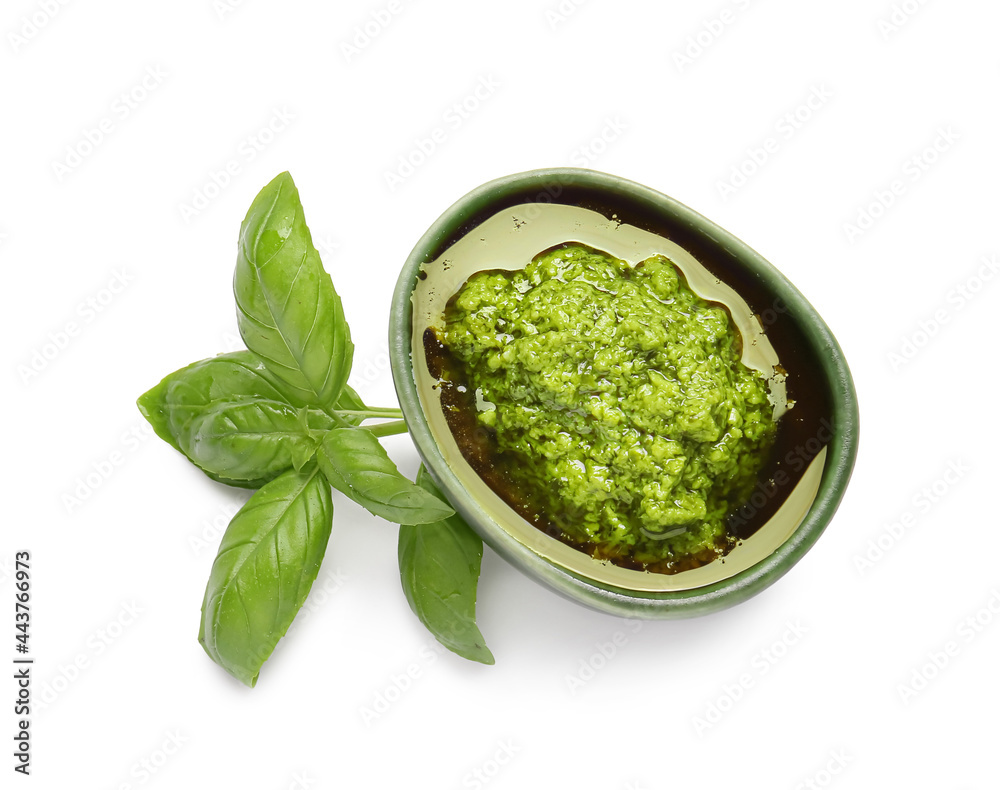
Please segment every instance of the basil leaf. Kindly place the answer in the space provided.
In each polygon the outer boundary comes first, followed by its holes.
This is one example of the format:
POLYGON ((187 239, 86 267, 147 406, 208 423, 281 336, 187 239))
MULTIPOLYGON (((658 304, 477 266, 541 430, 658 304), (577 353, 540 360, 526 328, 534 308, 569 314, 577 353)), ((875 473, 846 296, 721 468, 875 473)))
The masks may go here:
POLYGON ((336 428, 325 434, 317 456, 319 465, 330 485, 374 514, 395 523, 406 524, 426 524, 445 518, 454 512, 452 508, 402 475, 379 442, 376 436, 364 428, 336 428))
MULTIPOLYGON (((441 644, 464 658, 492 665, 495 661, 475 621, 476 596, 483 549, 482 541, 457 513, 436 523, 417 526, 400 526, 398 556, 402 586, 410 607, 441 644)), ((418 484, 436 496, 441 494, 422 465, 416 480, 418 484)))
MULTIPOLYGON (((240 351, 197 362, 168 376, 137 400, 140 410, 158 434, 214 479, 233 485, 257 488, 293 465, 301 469, 314 454, 317 444, 310 431, 327 430, 335 424, 332 418, 318 410, 296 409, 286 402, 282 382, 270 374, 260 358, 249 351, 240 351)), ((352 408, 357 397, 349 387, 343 391, 348 408, 352 408)))
POLYGON ((287 385, 292 405, 313 405, 325 408, 335 404, 349 376, 353 355, 353 346, 341 302, 313 244, 308 230, 297 190, 288 172, 280 174, 257 195, 242 224, 234 282, 239 330, 248 348, 263 358, 266 366, 287 385))
POLYGON ((283 396, 259 358, 250 351, 238 351, 199 361, 166 376, 155 386, 141 396, 137 402, 140 411, 161 438, 183 452, 177 441, 177 436, 206 405, 215 402, 259 398, 282 400, 283 396))
POLYGON ((318 445, 317 441, 311 438, 306 442, 294 442, 290 447, 291 460, 293 468, 297 471, 301 471, 315 456, 318 445))
POLYGON ((210 657, 232 675, 251 687, 255 685, 260 669, 290 625, 306 598, 319 569, 332 528, 333 507, 329 488, 314 465, 308 472, 288 471, 256 492, 232 520, 222 540, 208 583, 203 604, 199 640, 210 657))
MULTIPOLYGON (((192 420, 182 438, 186 454, 199 468, 229 479, 249 479, 274 477, 290 467, 301 469, 316 453, 317 441, 310 436, 299 417, 297 410, 287 404, 262 399, 213 404, 201 415, 192 420)), ((330 428, 332 421, 320 412, 320 425, 309 426, 330 428)))

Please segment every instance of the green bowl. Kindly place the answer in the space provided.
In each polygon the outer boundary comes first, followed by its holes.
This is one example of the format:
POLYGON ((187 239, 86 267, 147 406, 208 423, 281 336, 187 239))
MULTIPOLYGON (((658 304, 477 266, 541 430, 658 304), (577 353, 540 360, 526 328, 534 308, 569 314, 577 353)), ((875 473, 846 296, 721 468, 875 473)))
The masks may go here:
POLYGON ((648 187, 600 172, 569 167, 518 173, 480 186, 449 208, 420 239, 404 265, 394 293, 390 322, 390 358, 399 402, 420 457, 448 500, 490 547, 530 577, 577 602, 616 615, 647 618, 680 618, 710 613, 745 601, 779 579, 812 547, 834 515, 848 483, 857 453, 859 421, 856 393, 843 352, 824 321, 796 288, 766 260, 731 234, 689 208, 648 187), (565 241, 580 241, 634 263, 656 252, 664 253, 681 269, 692 288, 705 298, 725 303, 743 335, 746 354, 762 353, 755 366, 780 371, 771 386, 780 416, 779 437, 766 478, 740 513, 754 526, 726 556, 699 568, 668 575, 626 569, 595 559, 535 529, 492 492, 465 461, 448 429, 424 355, 423 331, 440 324, 444 304, 472 272, 490 268, 521 268, 540 251, 565 241))

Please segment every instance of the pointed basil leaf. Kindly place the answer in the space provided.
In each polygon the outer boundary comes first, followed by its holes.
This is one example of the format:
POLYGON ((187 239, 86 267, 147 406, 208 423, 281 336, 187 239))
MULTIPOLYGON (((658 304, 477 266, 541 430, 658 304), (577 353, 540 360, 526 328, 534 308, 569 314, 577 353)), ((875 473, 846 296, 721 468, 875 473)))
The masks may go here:
MULTIPOLYGON (((247 350, 199 361, 170 375, 138 399, 138 407, 157 433, 213 479, 233 485, 257 488, 295 464, 300 468, 315 454, 316 441, 309 434, 310 430, 326 430, 334 425, 333 419, 317 409, 296 409, 286 402, 283 384, 268 371, 259 357, 247 350)), ((346 408, 353 408, 357 394, 345 387, 346 408)))
MULTIPOLYGON (((401 525, 399 534, 398 557, 402 586, 410 607, 441 644, 462 657, 485 664, 494 664, 494 659, 475 621, 476 596, 483 549, 482 541, 457 513, 437 523, 414 526, 401 525)), ((417 477, 417 483, 437 497, 440 493, 422 465, 417 477)))
POLYGON ((395 523, 408 524, 423 524, 437 521, 454 513, 452 508, 402 475, 374 435, 364 428, 335 428, 325 435, 316 457, 321 469, 331 485, 374 514, 395 523))
POLYGON ((305 221, 297 189, 287 171, 278 176, 258 193, 242 224, 234 282, 239 330, 249 349, 261 356, 269 370, 287 383, 293 404, 333 407, 346 383, 352 364, 353 348, 341 301, 313 243, 305 221))
POLYGON ((332 527, 333 508, 330 490, 316 466, 306 472, 288 471, 256 492, 232 520, 223 538, 211 572, 203 604, 199 640, 210 657, 232 675, 251 687, 255 685, 261 667, 290 625, 306 598, 319 569, 332 527))

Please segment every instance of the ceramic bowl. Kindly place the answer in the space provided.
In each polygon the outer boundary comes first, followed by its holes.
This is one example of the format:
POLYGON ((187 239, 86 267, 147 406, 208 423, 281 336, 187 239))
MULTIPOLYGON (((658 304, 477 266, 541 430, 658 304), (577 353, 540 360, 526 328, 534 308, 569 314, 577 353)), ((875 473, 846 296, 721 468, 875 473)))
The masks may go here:
POLYGON ((399 402, 419 455, 449 501, 490 547, 530 577, 577 602, 620 616, 651 618, 689 617, 720 610, 748 599, 778 580, 813 546, 834 515, 848 484, 857 452, 859 420, 855 388, 843 352, 822 318, 796 288, 774 267, 740 240, 693 210, 646 186, 597 171, 558 167, 503 177, 475 189, 448 209, 421 238, 405 262, 394 293, 390 324, 390 359, 399 402), (779 429, 771 461, 749 501, 732 516, 730 526, 739 541, 726 556, 697 568, 671 574, 649 573, 599 561, 533 527, 494 493, 463 458, 442 411, 438 383, 428 371, 424 342, 426 329, 441 326, 444 305, 471 274, 482 269, 520 269, 542 250, 570 240, 588 244, 634 264, 658 252, 670 258, 701 297, 725 304, 743 338, 744 363, 767 373, 779 429))

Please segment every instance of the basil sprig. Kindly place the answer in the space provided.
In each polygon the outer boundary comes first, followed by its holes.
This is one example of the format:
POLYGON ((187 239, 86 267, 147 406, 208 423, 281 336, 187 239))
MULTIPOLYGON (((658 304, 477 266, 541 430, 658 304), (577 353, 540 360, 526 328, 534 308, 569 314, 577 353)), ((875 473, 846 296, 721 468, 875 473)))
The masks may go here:
POLYGON ((238 324, 247 349, 203 360, 170 374, 138 399, 138 408, 159 435, 215 481, 257 490, 229 524, 211 572, 204 599, 199 640, 210 657, 239 680, 253 687, 261 668, 303 604, 323 558, 334 520, 330 485, 376 515, 401 525, 399 559, 405 594, 416 614, 444 645, 468 659, 493 663, 473 618, 482 542, 423 476, 416 485, 400 473, 379 442, 378 438, 407 431, 398 408, 369 408, 347 383, 353 359, 353 345, 341 302, 313 244, 296 187, 288 173, 282 173, 259 193, 242 223, 234 282, 238 324))

